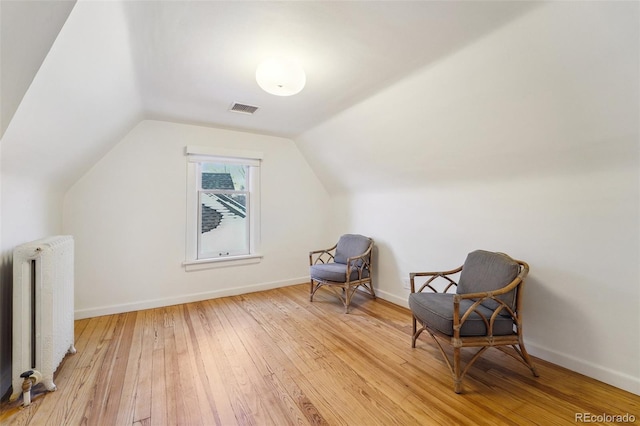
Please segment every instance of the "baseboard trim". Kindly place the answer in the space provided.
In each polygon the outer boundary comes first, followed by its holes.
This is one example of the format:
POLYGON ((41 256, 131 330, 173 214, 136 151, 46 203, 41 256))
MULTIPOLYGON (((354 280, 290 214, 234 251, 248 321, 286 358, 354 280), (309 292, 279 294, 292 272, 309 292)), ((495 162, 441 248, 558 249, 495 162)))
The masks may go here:
POLYGON ((541 359, 603 382, 613 386, 635 394, 640 396, 640 378, 629 375, 622 372, 610 369, 567 354, 558 352, 525 339, 527 351, 532 355, 541 359))
POLYGON ((408 292, 407 297, 403 298, 391 293, 376 289, 376 295, 381 298, 394 304, 407 308, 409 308, 408 301, 408 292))
POLYGON ((76 320, 101 316, 123 313, 169 306, 178 304, 194 302, 261 291, 293 285, 303 283, 308 281, 308 277, 302 277, 291 279, 250 285, 239 287, 222 289, 211 291, 165 298, 153 299, 121 304, 74 310, 74 317, 76 320))

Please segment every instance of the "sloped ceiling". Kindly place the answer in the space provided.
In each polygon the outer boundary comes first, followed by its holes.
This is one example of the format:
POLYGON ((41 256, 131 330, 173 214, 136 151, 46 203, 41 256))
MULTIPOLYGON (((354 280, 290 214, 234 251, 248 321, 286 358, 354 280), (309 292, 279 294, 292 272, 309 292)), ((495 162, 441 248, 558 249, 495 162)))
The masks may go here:
POLYGON ((5 179, 9 181, 23 180, 48 186, 55 191, 63 191, 73 183, 131 128, 143 116, 129 44, 128 34, 121 6, 115 3, 79 1, 73 9, 19 105, 1 140, 3 187, 5 179))
POLYGON ((12 1, 2 0, 0 5, 0 138, 1 138, 27 89, 32 81, 74 5, 76 0, 42 1, 12 1))
POLYGON ((297 137, 296 143, 328 191, 333 194, 343 192, 350 194, 397 192, 401 189, 434 187, 441 185, 482 185, 488 182, 545 179, 555 176, 580 175, 637 169, 639 156, 638 133, 640 82, 638 67, 640 51, 638 2, 544 2, 541 6, 436 63, 421 69, 297 137))
MULTIPOLYGON (((532 8, 531 2, 352 2, 96 1, 79 0, 76 4, 10 122, 2 139, 2 173, 27 175, 66 188, 76 180, 141 119, 148 118, 236 129, 293 138, 410 74, 443 58, 532 8), (270 55, 288 55, 296 58, 307 71, 307 87, 294 97, 277 97, 264 93, 255 82, 254 73, 259 62, 270 55), (253 117, 227 111, 234 101, 260 106, 253 117)), ((8 38, 13 50, 21 41, 8 38)))

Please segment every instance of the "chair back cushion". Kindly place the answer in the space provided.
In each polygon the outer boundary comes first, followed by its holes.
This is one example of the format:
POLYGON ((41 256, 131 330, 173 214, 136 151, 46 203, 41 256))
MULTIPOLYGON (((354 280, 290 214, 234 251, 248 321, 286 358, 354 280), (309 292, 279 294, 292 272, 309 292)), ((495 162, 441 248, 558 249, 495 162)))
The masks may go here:
MULTIPOLYGON (((362 235, 354 234, 346 234, 341 236, 337 244, 334 258, 334 262, 338 263, 347 264, 347 258, 362 255, 368 249, 371 243, 371 239, 362 235)), ((360 266, 359 262, 356 266, 360 266)))
MULTIPOLYGON (((480 250, 476 250, 468 255, 463 267, 459 280, 457 288, 457 293, 464 294, 497 290, 506 286, 517 277, 520 271, 520 267, 517 261, 504 254, 491 252, 480 250)), ((512 310, 515 309, 516 295, 516 288, 510 292, 496 297, 508 305, 512 310)), ((495 310, 499 305, 496 301, 488 300, 482 304, 490 309, 495 310)))

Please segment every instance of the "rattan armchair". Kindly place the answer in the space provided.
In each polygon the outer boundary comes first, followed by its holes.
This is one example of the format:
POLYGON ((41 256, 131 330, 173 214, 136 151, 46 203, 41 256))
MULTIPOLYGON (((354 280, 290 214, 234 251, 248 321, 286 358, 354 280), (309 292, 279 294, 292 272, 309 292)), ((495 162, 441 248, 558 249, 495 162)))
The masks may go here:
POLYGON ((437 272, 410 272, 411 293, 409 297, 409 303, 413 316, 412 348, 415 348, 418 337, 425 330, 432 336, 444 358, 453 378, 455 393, 461 393, 462 380, 475 361, 490 347, 495 347, 512 356, 526 365, 537 378, 538 373, 524 346, 522 331, 522 287, 529 270, 528 263, 513 259, 505 254, 478 250, 469 254, 463 266, 452 270, 437 272), (461 349, 467 347, 479 348, 463 368, 461 364, 461 349), (453 346, 452 361, 444 350, 443 343, 453 346), (416 291, 416 279, 423 280, 416 291), (459 276, 458 282, 453 279, 459 276), (456 293, 451 292, 455 287, 456 293))
POLYGON ((372 265, 371 258, 372 249, 374 244, 371 238, 355 234, 346 234, 341 236, 337 244, 330 248, 309 252, 310 274, 310 301, 313 301, 314 295, 318 289, 324 286, 332 291, 342 302, 345 308, 345 313, 348 313, 352 297, 358 288, 362 286, 375 300, 376 296, 373 287, 371 269, 372 265))

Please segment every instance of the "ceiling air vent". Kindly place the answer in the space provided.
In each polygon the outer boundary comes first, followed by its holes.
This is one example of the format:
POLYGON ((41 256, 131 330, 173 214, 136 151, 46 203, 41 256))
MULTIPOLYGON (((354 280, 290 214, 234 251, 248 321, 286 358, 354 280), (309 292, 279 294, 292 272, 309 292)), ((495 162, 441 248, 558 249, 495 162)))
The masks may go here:
POLYGON ((252 115, 253 114, 257 111, 259 107, 250 105, 243 104, 236 102, 234 102, 229 110, 230 111, 239 113, 252 115))

